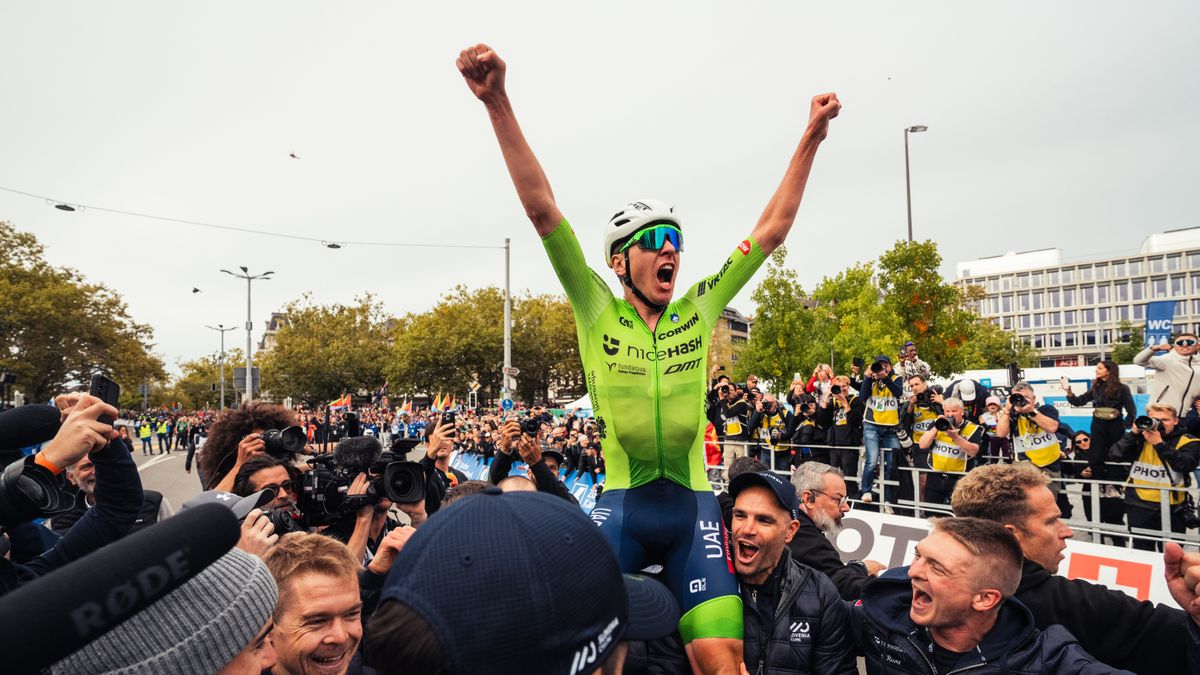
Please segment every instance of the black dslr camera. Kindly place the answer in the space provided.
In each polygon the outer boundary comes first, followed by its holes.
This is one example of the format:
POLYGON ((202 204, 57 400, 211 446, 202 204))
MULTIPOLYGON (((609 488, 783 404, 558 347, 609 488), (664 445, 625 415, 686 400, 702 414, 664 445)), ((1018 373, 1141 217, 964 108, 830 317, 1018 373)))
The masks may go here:
POLYGON ((528 417, 521 419, 519 423, 522 433, 527 436, 536 438, 540 432, 541 424, 541 420, 536 417, 528 417))
POLYGON ((842 389, 840 385, 834 384, 830 386, 830 394, 835 396, 842 393, 842 389))
POLYGON ((933 425, 939 432, 943 432, 947 431, 951 428, 952 424, 951 420, 943 416, 939 416, 934 420, 933 425))
POLYGON ((294 455, 303 452, 307 439, 305 431, 300 426, 291 426, 284 429, 268 429, 262 432, 261 437, 264 442, 267 454, 278 459, 289 459, 294 455))
POLYGON ((1026 406, 1028 402, 1027 398, 1023 395, 1019 393, 1012 393, 1009 397, 1009 403, 1015 408, 1020 408, 1026 406))

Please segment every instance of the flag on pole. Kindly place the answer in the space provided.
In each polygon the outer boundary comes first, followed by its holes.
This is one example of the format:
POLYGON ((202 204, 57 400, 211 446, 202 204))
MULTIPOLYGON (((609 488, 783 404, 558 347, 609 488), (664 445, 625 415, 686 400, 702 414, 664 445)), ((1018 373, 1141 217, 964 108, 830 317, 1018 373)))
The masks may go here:
POLYGON ((444 410, 450 410, 454 408, 454 399, 453 395, 448 395, 448 400, 444 404, 444 410))
POLYGON ((406 400, 402 408, 402 413, 411 415, 412 411, 412 404, 411 400, 406 400))
POLYGON ((329 408, 332 410, 336 410, 348 408, 351 406, 351 397, 348 393, 337 399, 329 403, 329 408))
POLYGON ((443 396, 439 391, 439 394, 434 398, 431 409, 433 411, 440 411, 442 404, 443 396))

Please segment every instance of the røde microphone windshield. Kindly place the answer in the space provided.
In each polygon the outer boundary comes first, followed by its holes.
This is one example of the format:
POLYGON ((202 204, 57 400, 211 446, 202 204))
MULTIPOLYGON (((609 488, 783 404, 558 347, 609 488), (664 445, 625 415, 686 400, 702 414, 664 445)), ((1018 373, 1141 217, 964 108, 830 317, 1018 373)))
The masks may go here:
POLYGON ((9 593, 0 600, 0 662, 5 673, 35 673, 74 652, 185 583, 234 547, 241 531, 231 509, 216 503, 193 508, 102 548, 9 593))
POLYGON ((333 454, 333 462, 339 466, 352 471, 361 472, 367 471, 371 466, 380 461, 382 452, 382 445, 374 436, 361 436, 347 438, 340 441, 335 448, 333 454))
POLYGON ((45 442, 53 438, 60 428, 60 412, 55 406, 43 404, 28 404, 0 413, 0 450, 10 451, 45 442))

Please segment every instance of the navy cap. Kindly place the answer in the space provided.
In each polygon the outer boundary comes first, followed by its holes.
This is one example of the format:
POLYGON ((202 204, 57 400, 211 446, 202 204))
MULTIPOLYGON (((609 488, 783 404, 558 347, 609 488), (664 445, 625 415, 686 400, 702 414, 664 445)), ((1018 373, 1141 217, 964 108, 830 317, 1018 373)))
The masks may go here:
POLYGON ((597 527, 574 505, 560 498, 536 492, 503 493, 493 488, 439 510, 422 525, 399 553, 381 590, 380 601, 397 600, 427 620, 442 647, 448 673, 517 672, 564 673, 590 672, 604 663, 622 639, 662 637, 674 630, 679 618, 678 608, 666 587, 651 579, 623 576, 614 552, 597 527), (529 639, 512 639, 516 633, 529 639))
POLYGON ((740 474, 731 481, 729 487, 730 495, 736 500, 737 495, 747 487, 756 486, 764 486, 771 490, 776 496, 781 506, 790 513, 793 520, 798 520, 798 507, 795 487, 788 481, 771 471, 749 472, 740 474))
POLYGON ((544 449, 541 453, 544 457, 548 456, 553 458, 557 461, 560 468, 564 467, 566 462, 565 457, 563 454, 555 450, 544 449))
POLYGON ((889 364, 893 364, 891 358, 886 355, 881 354, 875 358, 875 362, 885 362, 889 364))

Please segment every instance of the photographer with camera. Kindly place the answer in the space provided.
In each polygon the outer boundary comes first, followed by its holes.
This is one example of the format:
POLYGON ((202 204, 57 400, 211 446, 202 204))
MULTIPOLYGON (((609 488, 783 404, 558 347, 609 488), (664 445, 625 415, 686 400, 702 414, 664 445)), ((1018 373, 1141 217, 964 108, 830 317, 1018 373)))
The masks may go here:
MULTIPOLYGON (((936 504, 948 504, 955 485, 967 470, 970 463, 979 451, 984 435, 982 427, 966 420, 964 403, 956 398, 946 398, 941 404, 942 413, 933 420, 930 427, 921 434, 918 446, 928 454, 930 465, 934 472, 929 475, 924 487, 924 501, 936 504)), ((910 378, 915 383, 917 378, 910 378)))
MULTIPOLYGON (((893 452, 888 452, 884 457, 884 477, 889 480, 893 478, 897 451, 902 449, 904 440, 911 446, 911 441, 907 434, 900 426, 900 402, 903 396, 903 387, 901 381, 893 375, 891 359, 885 355, 879 355, 871 365, 859 394, 864 402, 863 442, 865 451, 865 459, 860 487, 862 501, 870 504, 873 500, 873 492, 880 456, 881 448, 891 448, 893 452)), ((884 486, 884 502, 894 503, 893 487, 884 486)))
POLYGON ((824 442, 823 425, 816 398, 812 394, 804 393, 797 399, 792 413, 786 418, 784 435, 795 447, 792 463, 794 467, 811 460, 816 450, 808 446, 824 442))
MULTIPOLYGON (((538 491, 545 492, 575 503, 578 503, 559 478, 559 471, 564 461, 563 455, 555 450, 542 450, 537 439, 539 420, 531 418, 522 420, 510 419, 505 421, 498 430, 499 444, 489 471, 489 482, 495 485, 508 476, 515 460, 513 450, 527 464, 530 478, 534 481, 538 491)), ((583 435, 582 440, 586 441, 587 437, 583 435)))
MULTIPOLYGON (((84 514, 53 547, 24 564, 17 564, 0 556, 0 593, 8 592, 21 583, 28 582, 125 536, 135 523, 144 500, 142 486, 136 466, 125 444, 112 442, 119 436, 109 420, 117 419, 118 411, 98 398, 80 393, 58 401, 61 424, 54 436, 35 454, 13 461, 0 476, 0 525, 13 526, 67 511, 72 505, 71 495, 62 491, 64 468, 87 458, 95 465, 95 506, 84 514)), ((22 414, 21 407, 8 411, 6 415, 22 414)), ((48 416, 52 423, 55 412, 51 407, 48 416)))
POLYGON ((258 401, 247 403, 237 408, 224 411, 211 424, 206 442, 198 458, 198 471, 205 489, 216 489, 231 493, 235 476, 246 461, 257 455, 267 454, 288 462, 294 461, 296 454, 304 450, 308 435, 299 427, 294 413, 277 404, 258 401))
POLYGON ((901 349, 899 355, 899 360, 895 368, 896 372, 903 380, 906 394, 911 392, 911 386, 912 378, 916 376, 922 377, 924 381, 928 381, 932 376, 932 372, 928 363, 918 358, 916 345, 909 340, 901 349))
POLYGON ((428 480, 425 504, 426 514, 431 517, 440 507, 442 499, 448 490, 461 482, 468 480, 467 476, 460 471, 451 467, 449 458, 457 438, 455 413, 447 412, 432 419, 430 424, 426 429, 427 433, 425 455, 418 461, 426 474, 428 480))
POLYGON ((1002 438, 1012 438, 1015 462, 1030 462, 1052 480, 1048 487, 1056 498, 1061 489, 1061 458, 1064 454, 1056 433, 1059 426, 1057 410, 1051 405, 1037 406, 1037 397, 1032 388, 1027 382, 1022 381, 1015 384, 1007 401, 998 418, 995 435, 1002 438))
MULTIPOLYGON (((1129 528, 1137 528, 1161 530, 1166 528, 1161 519, 1161 503, 1165 494, 1170 503, 1170 531, 1182 534, 1187 528, 1199 526, 1191 496, 1181 491, 1162 492, 1158 488, 1187 487, 1191 485, 1190 475, 1200 461, 1200 444, 1196 438, 1185 433, 1175 409, 1168 404, 1152 403, 1147 408, 1147 415, 1136 418, 1131 430, 1112 446, 1110 458, 1115 461, 1133 461, 1124 495, 1129 528)), ((1136 550, 1156 550, 1160 546, 1155 542, 1135 535, 1133 545, 1136 550)))
MULTIPOLYGON (((901 427, 907 430, 910 438, 919 439, 933 426, 934 422, 942 413, 943 394, 931 388, 925 375, 915 374, 906 378, 907 399, 901 411, 901 427)), ((929 449, 918 444, 911 447, 897 459, 898 467, 910 467, 918 469, 931 469, 929 449)), ((898 487, 898 498, 904 500, 924 495, 929 474, 921 472, 919 478, 919 495, 915 494, 911 476, 903 476, 898 487)))
MULTIPOLYGON (((821 427, 825 429, 825 443, 830 447, 826 452, 829 461, 825 462, 841 470, 843 475, 853 480, 857 473, 862 435, 863 404, 857 390, 852 387, 851 380, 847 376, 841 375, 834 378, 831 388, 832 396, 821 409, 818 421, 821 427)), ((814 460, 820 461, 814 451, 814 460)))
POLYGON ((727 382, 718 386, 718 415, 720 423, 716 425, 718 429, 723 429, 722 441, 723 455, 727 465, 734 457, 748 454, 745 444, 749 437, 749 419, 752 409, 752 404, 748 402, 746 393, 739 386, 727 382))
POLYGON ((754 409, 749 418, 749 426, 757 442, 753 449, 756 456, 773 470, 789 470, 791 448, 785 445, 786 439, 782 436, 785 429, 785 413, 774 396, 767 394, 755 399, 754 409))

